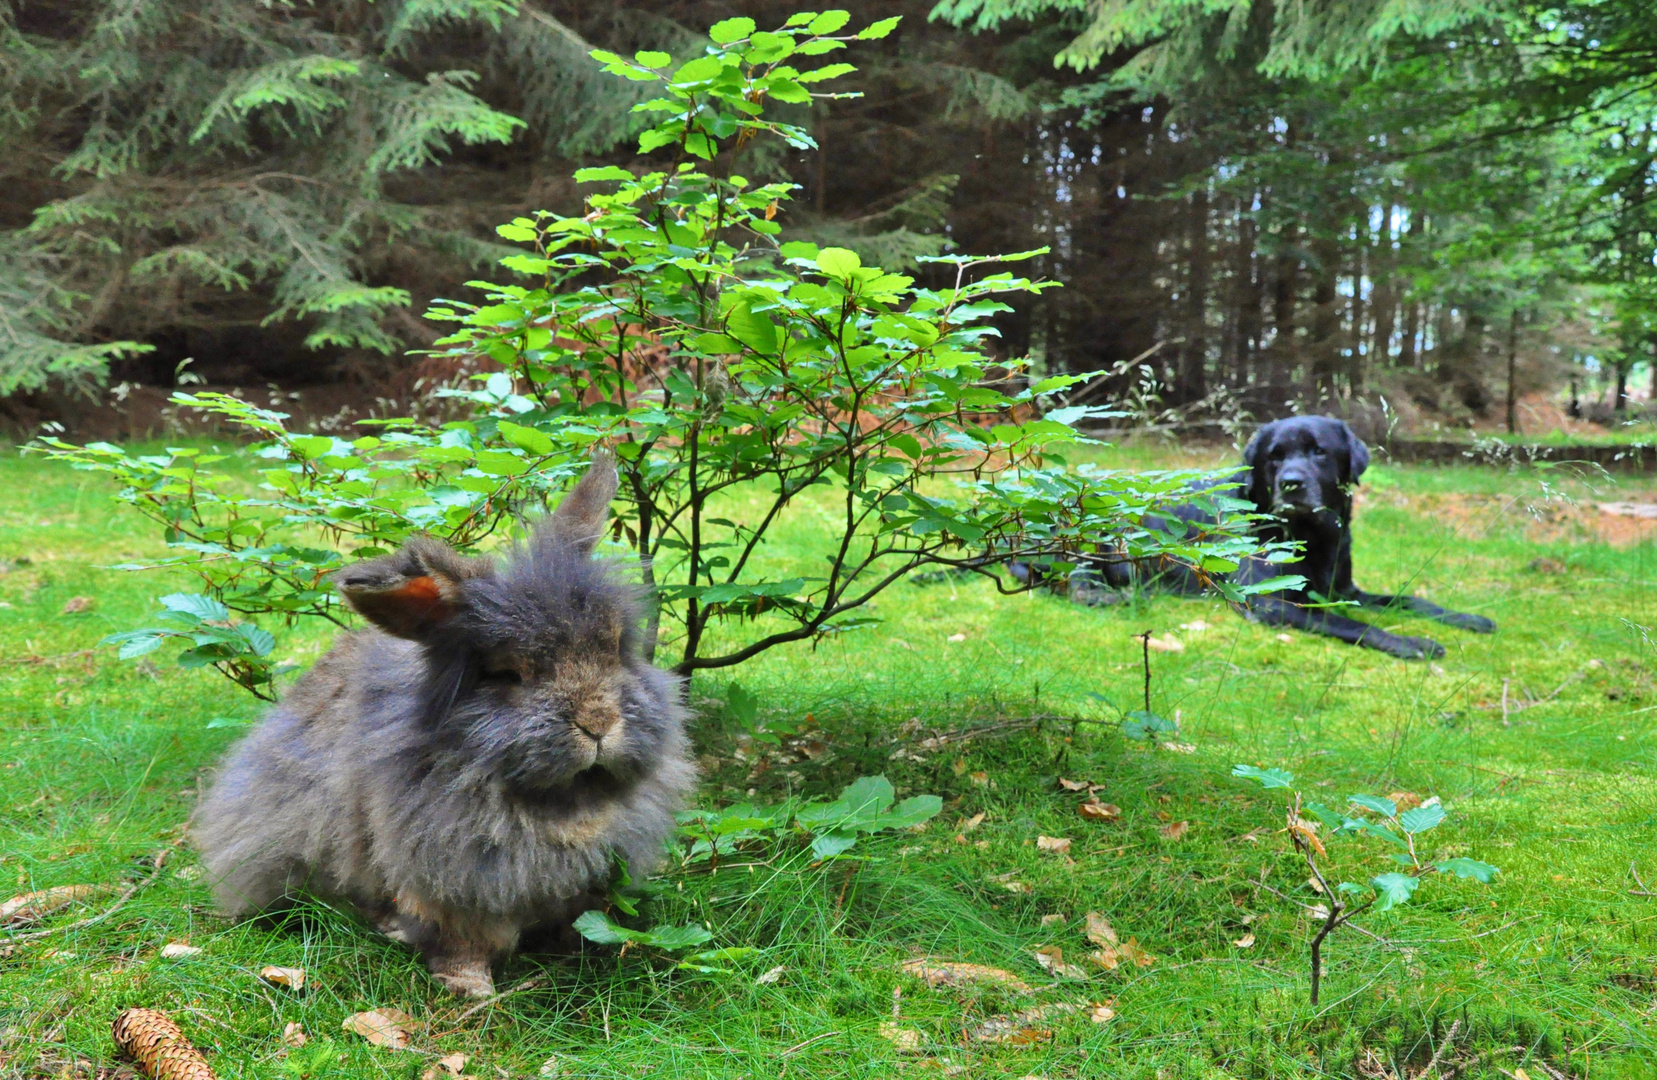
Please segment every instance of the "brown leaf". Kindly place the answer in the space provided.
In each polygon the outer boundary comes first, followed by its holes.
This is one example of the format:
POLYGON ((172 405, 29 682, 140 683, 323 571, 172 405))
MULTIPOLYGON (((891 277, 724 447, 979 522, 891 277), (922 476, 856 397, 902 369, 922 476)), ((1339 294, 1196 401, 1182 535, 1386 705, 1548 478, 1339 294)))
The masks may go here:
POLYGON ((1011 1014, 990 1017, 966 1033, 969 1041, 1011 1046, 1030 1046, 1053 1038, 1053 1031, 1038 1026, 1052 1017, 1076 1012, 1080 1006, 1066 1003, 1052 1003, 1011 1014))
POLYGON ((986 818, 986 813, 980 813, 969 818, 962 822, 960 832, 965 833, 970 832, 976 829, 986 818))
POLYGON ((921 980, 933 988, 944 987, 954 988, 970 985, 999 985, 1019 993, 1029 993, 1031 988, 1021 979, 1007 970, 970 963, 939 961, 923 958, 903 962, 898 966, 901 973, 921 980))
POLYGON ((95 599, 85 596, 75 596, 68 600, 63 609, 63 614, 74 614, 87 612, 95 606, 95 599))
POLYGON ((192 946, 181 942, 169 942, 160 949, 159 956, 163 959, 186 959, 200 954, 203 950, 199 947, 192 946))
POLYGON ((1389 794, 1387 798, 1394 803, 1398 811, 1401 812, 1418 807, 1423 803, 1422 797, 1411 792, 1401 791, 1389 794))
POLYGON ((1079 979, 1087 979, 1087 973, 1077 965, 1066 963, 1063 959, 1062 949, 1057 946, 1043 946, 1033 950, 1033 954, 1043 969, 1056 978, 1079 979))
POLYGON ((966 633, 957 633, 947 637, 947 641, 954 643, 964 642, 966 639, 966 633))
POLYGON ((1060 913, 1052 913, 1041 916, 1040 923, 1042 928, 1049 928, 1058 925, 1062 925, 1066 920, 1065 914, 1060 913))
POLYGON ((952 770, 955 776, 964 775, 967 771, 968 766, 964 757, 955 759, 952 765, 952 770))
POLYGON ((76 903, 83 902, 112 891, 114 887, 106 885, 64 885, 12 897, 0 905, 0 925, 17 926, 40 920, 76 903))
POLYGON ((1117 934, 1106 918, 1100 913, 1096 911, 1089 911, 1086 915, 1086 935, 1089 941, 1100 946, 1116 946, 1119 941, 1117 934))
POLYGON ((284 1045, 291 1048, 301 1048, 308 1042, 308 1037, 299 1022, 289 1022, 284 1027, 281 1040, 284 1045))
POLYGON ((1155 961, 1154 957, 1143 949, 1138 943, 1136 938, 1131 937, 1120 946, 1118 951, 1124 960, 1131 962, 1137 966, 1142 968, 1151 966, 1155 961))
POLYGON ((1036 845, 1039 851, 1055 854, 1069 854, 1072 843, 1070 838, 1054 837, 1038 835, 1036 845))
POLYGON ((1185 648, 1184 644, 1180 641, 1170 632, 1159 638, 1150 636, 1147 640, 1147 646, 1153 651, 1176 653, 1183 652, 1185 648))
POLYGON ((1102 802, 1095 797, 1091 797, 1078 805, 1078 813, 1085 818, 1105 822, 1117 822, 1121 816, 1121 808, 1115 804, 1102 802))
POLYGON ((410 1032, 416 1025, 415 1021, 399 1009, 383 1007, 378 1009, 356 1013, 346 1017, 342 1024, 342 1029, 361 1036, 373 1045, 386 1047, 391 1050, 400 1050, 406 1048, 411 1038, 410 1032))
POLYGON ((879 1033, 881 1037, 891 1042, 900 1053, 912 1053, 919 1052, 922 1042, 921 1033, 915 1030, 904 1028, 892 1021, 884 1021, 879 1026, 879 1033))
POLYGON ((989 774, 984 771, 976 771, 971 773, 969 778, 975 785, 982 786, 988 786, 990 782, 989 774))
POLYGON ((757 985, 773 985, 780 981, 787 969, 785 965, 779 965, 767 971, 756 978, 755 981, 757 985))
POLYGON ((1096 1003, 1092 1006, 1089 1016, 1091 1022, 1097 1024, 1106 1023, 1115 1018, 1116 1014, 1114 1009, 1115 999, 1111 999, 1105 1002, 1096 1003))
POLYGON ((1171 822, 1163 827, 1158 831, 1164 839, 1171 841, 1177 841, 1183 838, 1189 830, 1190 822, 1183 820, 1171 822))
POLYGON ((1256 941, 1256 936, 1252 931, 1246 933, 1240 938, 1233 941, 1233 945, 1239 948, 1246 949, 1252 947, 1256 941))
POLYGON ((1083 791, 1087 791, 1091 794, 1095 786, 1091 782, 1085 781, 1077 781, 1061 778, 1057 781, 1063 790, 1074 792, 1083 791))
POLYGON ((1299 843, 1313 850, 1319 855, 1326 855, 1326 850, 1316 832, 1317 823, 1304 818, 1294 817, 1289 824, 1289 829, 1293 838, 1297 839, 1299 843))
POLYGON ((441 1080, 446 1076, 458 1076, 462 1073, 468 1060, 466 1054, 456 1053, 438 1059, 434 1065, 426 1069, 422 1074, 422 1080, 441 1080))
POLYGON ((305 969, 297 967, 266 966, 262 968, 259 974, 260 978, 269 983, 296 991, 302 990, 305 984, 306 975, 305 969))

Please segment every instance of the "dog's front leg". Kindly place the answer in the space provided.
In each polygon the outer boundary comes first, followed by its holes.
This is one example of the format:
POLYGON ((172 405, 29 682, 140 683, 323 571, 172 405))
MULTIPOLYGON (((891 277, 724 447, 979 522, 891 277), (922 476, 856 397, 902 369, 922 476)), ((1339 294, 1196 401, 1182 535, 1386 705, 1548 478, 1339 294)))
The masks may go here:
POLYGON ((1377 627, 1343 616, 1293 603, 1278 596, 1257 597, 1249 607, 1249 617, 1263 624, 1289 626, 1309 632, 1329 636, 1348 643, 1378 650, 1403 659, 1439 658, 1446 654, 1443 646, 1429 639, 1392 634, 1377 627))

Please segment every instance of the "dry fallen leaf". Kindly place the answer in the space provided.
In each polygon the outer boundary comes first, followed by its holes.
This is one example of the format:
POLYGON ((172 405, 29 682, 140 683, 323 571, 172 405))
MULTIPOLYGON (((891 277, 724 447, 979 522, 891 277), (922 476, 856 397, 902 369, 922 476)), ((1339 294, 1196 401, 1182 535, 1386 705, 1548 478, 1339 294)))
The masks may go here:
POLYGON ((1293 640, 1292 636, 1286 633, 1280 633, 1275 635, 1276 640, 1286 643, 1292 642, 1293 640))
POLYGON ((539 1068, 537 1076, 550 1078, 559 1076, 562 1072, 562 1066, 560 1058, 555 1055, 545 1060, 539 1068))
POLYGON ((1184 651, 1185 647, 1171 632, 1160 638, 1150 636, 1147 640, 1148 647, 1153 651, 1176 653, 1184 651))
POLYGON ((342 1023, 343 1029, 361 1036, 373 1045, 382 1046, 392 1050, 400 1050, 406 1048, 410 1040, 410 1030, 416 1026, 414 1020, 407 1014, 395 1008, 380 1008, 349 1015, 342 1023))
POLYGON ((1121 811, 1120 807, 1112 803, 1101 802, 1097 797, 1091 797, 1078 805, 1078 813, 1085 818, 1106 822, 1117 822, 1121 816, 1121 811))
POLYGON ((1090 911, 1085 915, 1086 925, 1085 935, 1092 943, 1102 946, 1115 946, 1118 942, 1118 937, 1113 928, 1102 914, 1096 911, 1090 911))
POLYGON ((269 983, 296 991, 302 990, 305 984, 306 976, 305 969, 296 967, 265 966, 259 973, 260 978, 269 983))
POLYGON ((1401 791, 1389 794, 1387 798, 1394 803, 1398 811, 1401 812, 1418 807, 1423 803, 1422 797, 1411 792, 1401 791))
POLYGON ((1066 1003, 1052 1003, 1011 1014, 990 1017, 966 1033, 969 1041, 1012 1046, 1029 1046, 1052 1039, 1053 1031, 1035 1026, 1054 1016, 1072 1013, 1082 1007, 1066 1003))
POLYGON ((1002 969, 969 963, 938 961, 923 958, 906 961, 899 965, 900 972, 923 981, 931 987, 956 987, 981 984, 999 985, 1020 993, 1031 992, 1028 984, 1011 972, 1002 969))
POLYGON ((1306 884, 1314 893, 1322 894, 1325 890, 1316 877, 1308 877, 1306 884))
POLYGON ((1115 1018, 1116 1014, 1113 1007, 1116 999, 1110 999, 1109 1001, 1096 1003, 1092 1006, 1089 1016, 1090 1021, 1096 1024, 1106 1023, 1115 1018))
POLYGON ((1256 937, 1253 932, 1247 932, 1240 938, 1233 941, 1234 946, 1245 949, 1252 947, 1255 943, 1256 937))
POLYGON ((1211 627, 1203 620, 1199 619, 1192 622, 1180 624, 1180 628, 1195 633, 1203 632, 1211 627))
POLYGON ((1050 913, 1041 917, 1040 924, 1042 928, 1049 928, 1058 925, 1062 925, 1066 920, 1066 916, 1061 913, 1050 913))
POLYGON ((1183 820, 1171 822, 1159 829, 1160 835, 1165 839, 1171 841, 1177 841, 1183 838, 1189 830, 1190 822, 1183 820))
POLYGON ((1088 977, 1085 971, 1076 965, 1067 963, 1063 959, 1062 949, 1057 946, 1043 946, 1033 950, 1033 954, 1043 969, 1056 978, 1084 979, 1088 977))
POLYGON ((755 981, 757 985, 771 985, 775 984, 779 981, 786 970, 786 966, 780 965, 769 970, 757 977, 755 981))
POLYGON ((434 1065, 426 1069, 422 1074, 422 1080, 439 1080, 446 1076, 460 1076, 468 1060, 466 1054, 456 1053, 438 1059, 434 1065))
POLYGON ((966 633, 957 633, 949 636, 946 640, 950 642, 962 642, 966 640, 966 633))
POLYGON ((988 786, 990 782, 988 773, 984 771, 977 771, 970 774, 970 779, 975 785, 982 786, 988 786))
POLYGON ((163 946, 159 953, 160 957, 164 959, 183 959, 199 955, 203 950, 199 947, 192 946, 181 942, 170 942, 163 946))
POLYGON ((91 610, 96 602, 91 597, 83 596, 76 596, 68 600, 63 609, 63 614, 72 614, 81 613, 91 610))
POLYGON ((1094 785, 1087 781, 1078 781, 1066 779, 1061 777, 1058 781, 1059 785, 1065 790, 1074 792, 1079 791, 1087 791, 1091 793, 1093 789, 1094 785))
POLYGON ((1101 918, 1096 934, 1090 922, 1089 939, 1102 947, 1089 955, 1089 959, 1106 970, 1115 970, 1124 963, 1129 963, 1142 967, 1147 967, 1154 963, 1154 958, 1140 947, 1136 938, 1130 938, 1125 942, 1117 942, 1114 930, 1101 918))
POLYGON ((308 1037, 299 1022, 289 1022, 284 1027, 281 1040, 284 1045, 290 1048, 302 1048, 308 1041, 308 1037))
POLYGON ((1070 852, 1072 842, 1069 838, 1053 837, 1038 835, 1036 845, 1039 851, 1056 854, 1066 854, 1070 852))
POLYGON ((0 925, 16 926, 40 920, 79 902, 84 902, 102 894, 112 891, 112 887, 105 885, 64 885, 12 897, 0 905, 0 925))
POLYGON ((965 775, 968 767, 964 757, 958 757, 952 764, 952 770, 955 776, 965 775))
POLYGON ((922 1037, 919 1031, 902 1027, 892 1021, 884 1021, 879 1026, 879 1033, 881 1037, 891 1042, 899 1052, 907 1053, 918 1052, 921 1046, 922 1037))
POLYGON ((1195 744, 1183 742, 1178 742, 1162 741, 1155 744, 1159 749, 1171 752, 1182 753, 1193 753, 1197 750, 1195 744))
POLYGON ((986 818, 986 813, 979 813, 962 822, 960 830, 963 834, 975 830, 986 818))
POLYGON ((1025 895, 1033 893, 1033 887, 1027 883, 1015 880, 1000 883, 1010 892, 1021 895, 1025 895))

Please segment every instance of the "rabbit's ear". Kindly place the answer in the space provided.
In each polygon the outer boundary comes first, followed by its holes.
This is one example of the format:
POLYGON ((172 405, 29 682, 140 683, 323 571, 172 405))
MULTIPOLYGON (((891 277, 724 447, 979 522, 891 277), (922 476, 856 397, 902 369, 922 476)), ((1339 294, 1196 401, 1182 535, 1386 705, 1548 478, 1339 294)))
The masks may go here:
POLYGON ((482 562, 461 556, 446 545, 430 538, 414 537, 394 554, 357 563, 334 574, 334 580, 349 605, 389 634, 419 641, 456 611, 460 602, 460 582, 486 571, 482 562))
POLYGON ((549 519, 547 527, 555 539, 574 546, 580 551, 590 553, 603 532, 610 503, 617 491, 619 479, 613 458, 606 452, 595 453, 587 473, 567 494, 549 519))

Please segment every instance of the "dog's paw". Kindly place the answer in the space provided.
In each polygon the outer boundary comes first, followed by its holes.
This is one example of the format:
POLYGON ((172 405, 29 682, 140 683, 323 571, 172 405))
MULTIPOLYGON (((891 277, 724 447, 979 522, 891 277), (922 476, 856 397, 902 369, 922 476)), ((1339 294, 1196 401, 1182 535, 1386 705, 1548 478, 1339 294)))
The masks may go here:
POLYGON ((1462 613, 1455 613, 1442 620, 1445 624, 1461 629, 1483 634, 1494 633, 1497 627, 1493 620, 1482 616, 1462 613))
POLYGON ((1438 659, 1446 656, 1446 650, 1441 644, 1430 639, 1403 636, 1393 638, 1393 643, 1385 650, 1393 655, 1403 659, 1438 659))

